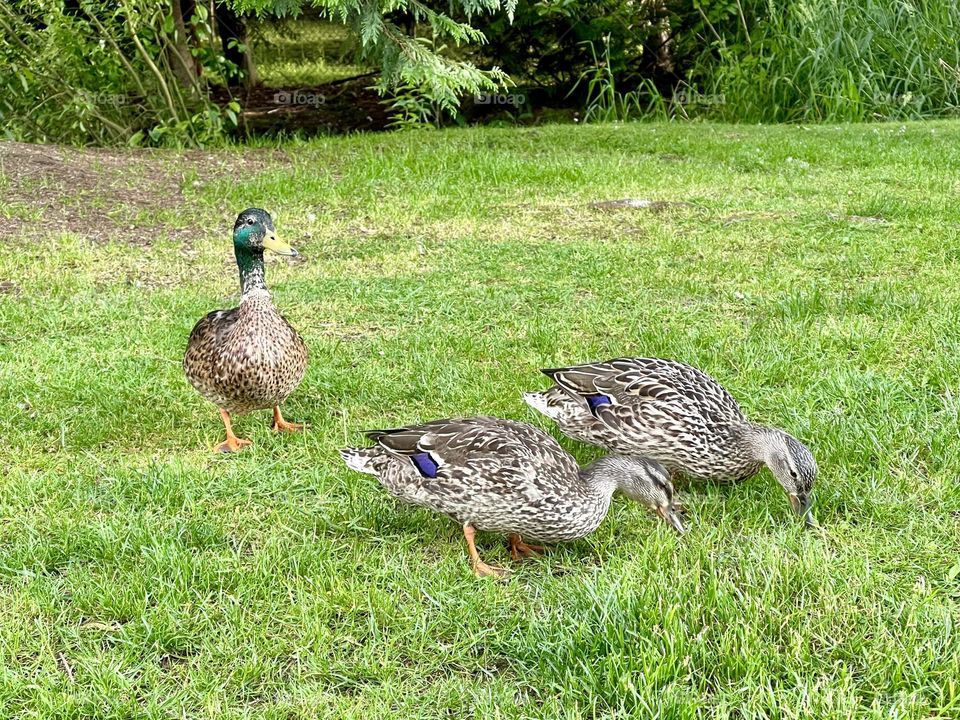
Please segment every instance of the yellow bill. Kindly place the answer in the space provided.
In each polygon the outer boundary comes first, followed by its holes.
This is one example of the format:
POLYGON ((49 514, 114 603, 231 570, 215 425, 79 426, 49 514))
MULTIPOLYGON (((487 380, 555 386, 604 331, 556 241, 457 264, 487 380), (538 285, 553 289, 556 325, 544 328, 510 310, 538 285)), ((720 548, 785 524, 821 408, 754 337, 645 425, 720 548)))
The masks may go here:
POLYGON ((276 235, 271 233, 266 235, 263 241, 264 248, 280 255, 291 256, 297 256, 298 254, 296 250, 289 245, 277 239, 276 235))

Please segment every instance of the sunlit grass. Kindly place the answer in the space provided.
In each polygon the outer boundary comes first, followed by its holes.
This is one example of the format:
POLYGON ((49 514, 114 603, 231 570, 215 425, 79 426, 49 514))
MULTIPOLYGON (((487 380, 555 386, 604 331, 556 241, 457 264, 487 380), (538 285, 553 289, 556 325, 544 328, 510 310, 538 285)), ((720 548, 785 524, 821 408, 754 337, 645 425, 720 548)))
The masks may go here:
POLYGON ((269 87, 309 87, 368 72, 369 68, 356 64, 354 40, 346 27, 340 24, 302 18, 295 23, 277 20, 265 21, 255 24, 252 40, 252 47, 260 80, 269 87))
MULTIPOLYGON (((175 214, 207 229, 188 249, 159 235, 151 247, 90 243, 60 226, 0 254, 0 281, 16 282, 17 293, 0 293, 0 713, 9 717, 505 718, 656 717, 948 718, 960 716, 960 645, 956 632, 960 538, 958 170, 960 126, 939 124, 823 128, 646 125, 425 132, 318 140, 283 148, 294 165, 183 188, 187 202, 175 214), (618 501, 597 534, 522 565, 512 564, 499 537, 482 536, 484 557, 516 570, 509 583, 480 582, 470 574, 458 528, 447 519, 396 504, 368 477, 348 472, 335 453, 362 429, 461 414, 491 413, 542 423, 521 401, 520 391, 544 386, 538 367, 635 354, 667 356, 696 364, 726 384, 753 418, 783 427, 809 444, 821 465, 814 510, 824 532, 804 532, 768 472, 737 487, 683 487, 690 531, 682 539, 636 505, 618 501), (236 428, 256 444, 233 458, 210 454, 222 431, 214 409, 189 388, 178 365, 191 326, 204 313, 237 300, 229 234, 236 211, 252 204, 272 210, 279 234, 302 252, 303 262, 272 261, 267 278, 277 303, 311 346, 308 376, 284 408, 287 418, 311 425, 304 435, 274 437, 266 413, 239 418, 236 428), (660 211, 592 209, 591 202, 624 197, 678 202, 660 211)), ((582 462, 597 451, 563 440, 582 462)))

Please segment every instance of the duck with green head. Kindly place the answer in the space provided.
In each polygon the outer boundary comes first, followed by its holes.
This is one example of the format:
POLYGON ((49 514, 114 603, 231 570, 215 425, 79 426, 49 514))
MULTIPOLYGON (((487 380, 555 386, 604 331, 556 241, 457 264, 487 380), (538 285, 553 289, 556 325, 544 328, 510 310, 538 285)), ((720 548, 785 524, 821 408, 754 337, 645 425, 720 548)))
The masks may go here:
POLYGON ((185 374, 192 385, 207 399, 217 405, 226 430, 226 440, 214 448, 221 452, 234 452, 252 442, 235 436, 230 416, 261 409, 273 409, 274 431, 296 431, 304 426, 286 421, 281 414, 280 405, 299 384, 304 376, 307 360, 307 349, 300 335, 277 310, 266 287, 263 255, 266 249, 281 255, 296 256, 298 252, 277 238, 271 216, 264 209, 249 208, 240 213, 234 227, 234 249, 240 277, 241 298, 239 307, 210 312, 195 325, 189 339, 183 363, 185 374))

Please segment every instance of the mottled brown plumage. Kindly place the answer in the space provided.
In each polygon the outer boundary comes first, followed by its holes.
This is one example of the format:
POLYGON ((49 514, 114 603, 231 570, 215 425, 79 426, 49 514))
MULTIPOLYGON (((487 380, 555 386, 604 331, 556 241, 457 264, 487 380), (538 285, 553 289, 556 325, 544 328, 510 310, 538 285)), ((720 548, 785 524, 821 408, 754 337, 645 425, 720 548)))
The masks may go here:
POLYGON ((582 469, 554 438, 531 425, 492 416, 432 421, 418 426, 367 432, 376 445, 369 448, 346 448, 341 453, 346 463, 355 470, 376 476, 385 489, 396 498, 448 515, 462 526, 475 572, 480 575, 502 574, 479 560, 473 540, 474 529, 509 534, 514 558, 538 551, 522 541, 522 535, 546 542, 573 540, 593 532, 606 515, 615 490, 653 509, 680 533, 684 529, 672 501, 674 493, 665 469, 658 463, 637 458, 608 456, 582 469))
POLYGON ((295 430, 302 426, 284 421, 279 406, 301 382, 306 369, 307 350, 303 339, 274 306, 264 280, 263 253, 264 247, 282 254, 295 255, 296 251, 276 239, 271 218, 264 210, 247 209, 238 217, 234 231, 234 243, 241 281, 240 307, 210 312, 197 323, 190 336, 183 362, 184 371, 191 384, 206 398, 218 406, 227 432, 227 440, 218 446, 219 451, 234 451, 250 443, 233 435, 230 416, 255 410, 274 408, 274 430, 295 430))
POLYGON ((811 521, 809 511, 817 468, 813 456, 803 444, 782 430, 756 425, 747 419, 736 400, 715 379, 688 364, 657 358, 619 358, 610 361, 543 370, 556 384, 546 391, 525 394, 526 403, 555 420, 566 435, 613 451, 657 460, 673 471, 695 479, 738 481, 753 476, 766 464, 787 493, 795 510, 811 521))

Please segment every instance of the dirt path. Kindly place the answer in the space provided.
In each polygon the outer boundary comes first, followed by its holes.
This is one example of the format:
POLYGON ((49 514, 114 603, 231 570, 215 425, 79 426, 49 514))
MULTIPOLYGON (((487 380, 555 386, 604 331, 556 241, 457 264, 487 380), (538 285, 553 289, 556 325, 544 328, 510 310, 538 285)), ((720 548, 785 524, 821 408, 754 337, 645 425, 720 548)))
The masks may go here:
POLYGON ((0 198, 8 216, 0 226, 0 237, 36 237, 58 229, 81 235, 98 242, 117 241, 148 246, 160 230, 165 237, 190 236, 197 230, 189 224, 173 229, 164 226, 155 219, 159 212, 176 212, 186 206, 184 188, 191 183, 242 175, 249 177, 266 169, 290 164, 290 159, 281 151, 268 149, 240 152, 228 151, 188 151, 178 152, 132 149, 83 149, 0 141, 0 198))

